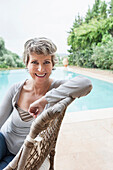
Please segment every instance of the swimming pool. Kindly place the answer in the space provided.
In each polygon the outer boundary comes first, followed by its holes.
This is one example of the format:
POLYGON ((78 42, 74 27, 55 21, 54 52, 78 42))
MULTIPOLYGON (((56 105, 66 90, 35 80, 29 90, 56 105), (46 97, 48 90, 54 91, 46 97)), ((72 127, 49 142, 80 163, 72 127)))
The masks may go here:
MULTIPOLYGON (((68 107, 67 112, 74 112, 86 110, 91 110, 95 109, 108 108, 113 107, 113 84, 100 80, 89 77, 88 78, 92 81, 93 87, 93 89, 90 94, 86 96, 79 99, 77 99, 68 107)), ((15 83, 29 78, 30 77, 26 70, 22 69, 20 70, 16 70, 0 71, 0 102, 2 101, 3 97, 7 90, 11 85, 15 83)), ((51 76, 52 78, 59 79, 70 79, 81 74, 77 74, 70 71, 67 71, 62 68, 56 68, 56 70, 54 70, 51 76)), ((85 77, 87 77, 86 75, 85 77)))

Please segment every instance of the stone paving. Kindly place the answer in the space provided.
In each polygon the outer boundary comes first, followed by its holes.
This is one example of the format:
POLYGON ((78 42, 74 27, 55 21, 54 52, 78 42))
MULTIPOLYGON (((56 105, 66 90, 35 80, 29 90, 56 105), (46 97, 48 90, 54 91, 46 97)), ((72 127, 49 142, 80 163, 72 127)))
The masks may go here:
MULTIPOLYGON (((66 114, 62 124, 58 140, 56 149, 55 166, 55 170, 113 170, 113 108, 109 108, 105 109, 91 110, 86 111, 76 112, 66 114)), ((109 73, 112 75, 104 74, 100 74, 102 73, 97 71, 93 72, 88 70, 76 68, 65 68, 72 71, 76 71, 78 73, 105 80, 113 83, 113 76, 111 72, 109 73)))

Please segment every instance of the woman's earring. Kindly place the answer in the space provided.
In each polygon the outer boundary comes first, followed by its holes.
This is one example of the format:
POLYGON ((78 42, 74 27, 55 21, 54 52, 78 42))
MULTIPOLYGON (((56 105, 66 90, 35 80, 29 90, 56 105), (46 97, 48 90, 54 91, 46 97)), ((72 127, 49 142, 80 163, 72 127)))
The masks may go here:
POLYGON ((52 70, 56 70, 55 66, 54 68, 53 66, 52 70))

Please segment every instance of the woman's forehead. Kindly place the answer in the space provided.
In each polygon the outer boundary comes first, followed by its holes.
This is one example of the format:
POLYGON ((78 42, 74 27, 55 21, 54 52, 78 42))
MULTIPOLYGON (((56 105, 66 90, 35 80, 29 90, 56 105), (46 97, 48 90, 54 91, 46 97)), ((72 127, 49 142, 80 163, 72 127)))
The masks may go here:
POLYGON ((37 54, 33 52, 32 53, 31 52, 29 56, 31 60, 32 59, 35 59, 40 60, 51 59, 51 56, 50 55, 38 54, 37 54))

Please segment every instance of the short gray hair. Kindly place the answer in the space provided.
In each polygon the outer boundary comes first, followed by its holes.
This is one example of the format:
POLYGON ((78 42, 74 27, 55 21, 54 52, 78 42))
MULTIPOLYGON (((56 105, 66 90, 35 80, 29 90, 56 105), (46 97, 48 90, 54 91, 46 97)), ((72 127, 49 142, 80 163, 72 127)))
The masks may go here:
POLYGON ((53 67, 57 62, 57 58, 55 54, 55 53, 57 50, 57 48, 55 44, 49 39, 44 37, 39 37, 41 38, 34 38, 27 41, 24 46, 23 60, 26 66, 28 65, 29 58, 29 54, 33 52, 39 55, 41 55, 42 54, 46 56, 49 55, 52 57, 52 61, 53 67))

